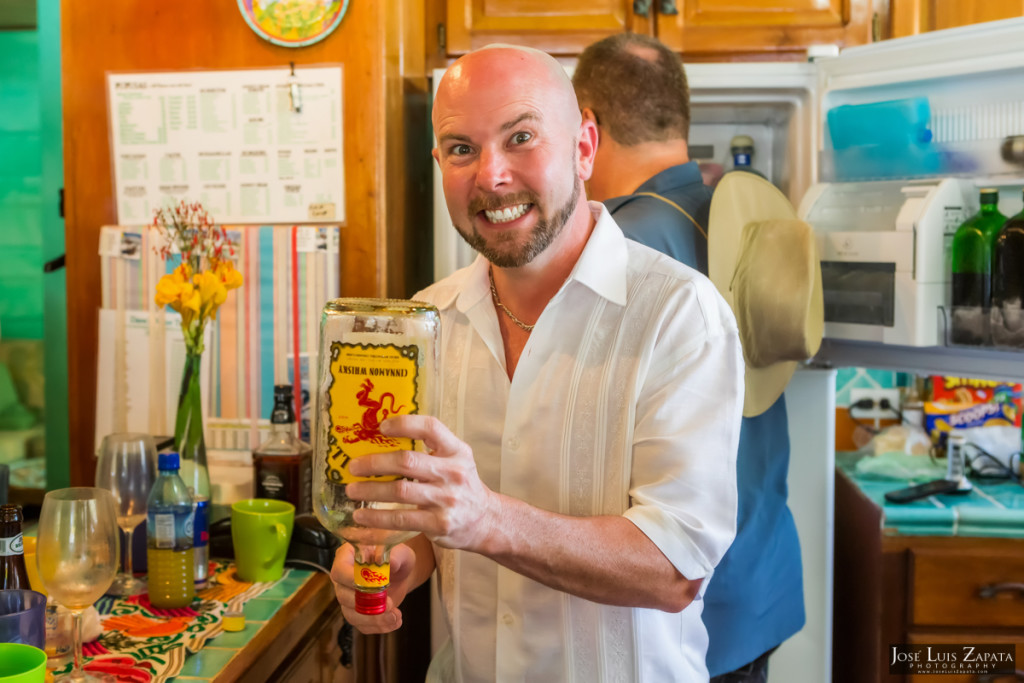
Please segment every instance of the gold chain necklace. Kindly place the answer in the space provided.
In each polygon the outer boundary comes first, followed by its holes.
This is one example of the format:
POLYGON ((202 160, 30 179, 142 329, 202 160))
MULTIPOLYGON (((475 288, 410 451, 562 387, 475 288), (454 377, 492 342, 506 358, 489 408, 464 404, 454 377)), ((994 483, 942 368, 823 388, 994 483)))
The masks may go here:
POLYGON ((536 324, 527 324, 523 322, 510 311, 500 300, 497 293, 493 277, 493 271, 489 267, 488 272, 490 284, 490 289, 492 294, 492 298, 496 306, 500 308, 511 320, 515 324, 522 329, 528 332, 532 332, 536 324))

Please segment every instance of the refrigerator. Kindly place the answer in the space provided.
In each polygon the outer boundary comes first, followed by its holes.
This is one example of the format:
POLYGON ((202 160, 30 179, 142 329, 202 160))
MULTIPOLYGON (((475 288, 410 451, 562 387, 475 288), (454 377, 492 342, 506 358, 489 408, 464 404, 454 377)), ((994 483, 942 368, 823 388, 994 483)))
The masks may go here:
MULTIPOLYGON (((978 187, 999 187, 1001 212, 1008 216, 1021 211, 1024 168, 1003 161, 998 151, 1004 136, 1024 134, 1024 22, 1023 18, 973 25, 847 49, 803 63, 706 63, 685 65, 691 92, 691 158, 731 168, 730 140, 739 134, 752 138, 754 150, 752 166, 779 187, 819 235, 819 250, 826 249, 835 225, 815 225, 823 194, 850 194, 851 183, 880 183, 906 205, 874 217, 862 212, 860 225, 876 224, 879 252, 884 253, 891 242, 895 213, 908 212, 917 186, 953 180, 965 199, 960 213, 946 211, 948 225, 976 205, 978 187), (863 114, 879 103, 927 103, 928 140, 917 139, 913 121, 905 130, 884 115, 871 127, 863 114), (845 122, 852 136, 877 133, 882 144, 861 146, 842 129, 844 112, 854 112, 845 122)), ((1024 353, 986 348, 946 347, 942 341, 894 344, 844 332, 851 326, 830 325, 818 356, 798 370, 786 391, 791 440, 789 499, 801 540, 807 620, 804 628, 771 656, 770 683, 821 683, 832 679, 832 594, 836 367, 871 367, 923 374, 945 374, 1024 382, 1024 353)), ((475 254, 452 229, 435 165, 434 274, 436 280, 473 261, 475 254)), ((925 254, 930 259, 948 259, 949 226, 942 246, 925 254)), ((908 243, 916 247, 917 225, 910 216, 908 243)), ((930 264, 932 271, 949 272, 945 264, 930 264)), ((941 327, 942 310, 935 310, 936 325, 941 327)), ((434 72, 434 88, 444 72, 434 72)), ((923 264, 913 261, 915 275, 923 264)))

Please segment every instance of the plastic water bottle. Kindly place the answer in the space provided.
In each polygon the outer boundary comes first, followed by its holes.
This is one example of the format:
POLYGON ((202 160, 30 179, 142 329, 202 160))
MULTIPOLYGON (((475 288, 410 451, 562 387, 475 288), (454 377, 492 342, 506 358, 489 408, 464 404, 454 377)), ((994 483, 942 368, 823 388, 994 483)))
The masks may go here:
POLYGON ((148 544, 147 548, 148 586, 150 602, 156 608, 175 608, 189 606, 195 597, 195 572, 193 542, 194 510, 192 498, 186 486, 179 475, 179 455, 175 453, 161 453, 158 457, 158 476, 148 497, 147 528, 148 544))

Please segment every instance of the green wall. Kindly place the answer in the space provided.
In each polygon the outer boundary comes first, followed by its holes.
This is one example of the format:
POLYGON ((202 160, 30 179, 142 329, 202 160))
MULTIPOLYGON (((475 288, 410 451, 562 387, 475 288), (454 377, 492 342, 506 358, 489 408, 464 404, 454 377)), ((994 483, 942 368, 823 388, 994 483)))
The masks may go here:
POLYGON ((43 273, 43 264, 64 255, 64 222, 59 213, 58 193, 63 186, 63 144, 61 99, 60 0, 37 0, 37 30, 0 32, 0 339, 42 340, 45 367, 44 412, 48 489, 67 487, 70 483, 68 463, 69 443, 67 373, 67 342, 65 270, 43 273))
POLYGON ((40 191, 42 170, 38 35, 37 31, 0 31, 0 173, 0 338, 43 339, 43 294, 41 200, 40 191))

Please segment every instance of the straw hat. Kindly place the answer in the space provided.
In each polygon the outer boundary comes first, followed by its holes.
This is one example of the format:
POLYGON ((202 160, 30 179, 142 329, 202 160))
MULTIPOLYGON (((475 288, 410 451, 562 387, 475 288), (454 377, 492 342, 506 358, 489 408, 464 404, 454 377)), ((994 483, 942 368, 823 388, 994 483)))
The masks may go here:
POLYGON ((717 186, 711 202, 709 222, 709 277, 734 311, 743 348, 746 387, 743 413, 745 417, 757 416, 767 410, 783 392, 799 362, 811 358, 820 347, 824 325, 823 295, 820 264, 813 232, 809 225, 798 219, 790 202, 777 188, 760 176, 747 172, 734 172, 725 175, 717 186))

